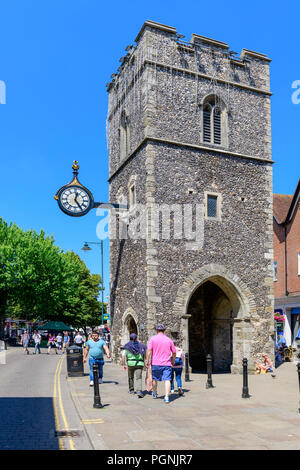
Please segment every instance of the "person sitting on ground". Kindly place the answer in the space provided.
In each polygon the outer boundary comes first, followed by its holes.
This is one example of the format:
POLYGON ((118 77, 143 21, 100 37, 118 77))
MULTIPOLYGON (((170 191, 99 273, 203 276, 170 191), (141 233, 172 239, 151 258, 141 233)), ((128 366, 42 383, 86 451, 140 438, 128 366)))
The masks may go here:
POLYGON ((273 365, 271 359, 266 355, 268 354, 263 353, 262 356, 264 360, 264 362, 262 363, 255 362, 255 372, 258 373, 273 372, 273 365))
POLYGON ((130 341, 123 346, 122 357, 122 364, 125 370, 127 364, 128 371, 128 375, 129 393, 134 395, 134 376, 136 373, 136 377, 137 395, 139 399, 144 397, 142 390, 142 373, 144 365, 144 359, 146 352, 146 346, 142 343, 137 340, 137 335, 134 333, 130 333, 130 341))

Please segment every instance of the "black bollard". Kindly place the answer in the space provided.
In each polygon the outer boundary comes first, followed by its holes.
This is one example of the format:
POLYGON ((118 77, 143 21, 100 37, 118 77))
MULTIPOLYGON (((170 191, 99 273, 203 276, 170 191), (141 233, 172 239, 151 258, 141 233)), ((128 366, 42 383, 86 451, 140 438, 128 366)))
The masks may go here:
POLYGON ((249 392, 248 389, 248 368, 247 364, 248 362, 247 358, 243 358, 243 383, 242 398, 250 398, 249 392))
POLYGON ((99 387, 99 368, 97 363, 94 363, 93 366, 93 372, 94 392, 94 403, 93 407, 96 408, 102 408, 103 406, 101 402, 99 387))
POLYGON ((185 382, 189 382, 190 381, 189 374, 189 354, 187 353, 185 353, 185 382))
POLYGON ((207 361, 207 372, 208 376, 206 386, 207 390, 209 388, 214 388, 213 384, 212 383, 212 358, 210 354, 208 354, 206 359, 207 361))
MULTIPOLYGON (((298 378, 299 386, 299 392, 300 390, 300 362, 298 362, 297 365, 298 378)), ((298 408, 298 412, 300 413, 300 408, 298 408)))

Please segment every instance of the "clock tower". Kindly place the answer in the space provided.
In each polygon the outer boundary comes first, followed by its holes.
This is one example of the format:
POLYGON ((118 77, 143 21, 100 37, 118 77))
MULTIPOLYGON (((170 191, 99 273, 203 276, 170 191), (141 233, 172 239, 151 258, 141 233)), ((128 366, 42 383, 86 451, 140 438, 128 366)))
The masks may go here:
POLYGON ((264 54, 244 48, 238 56, 225 42, 194 34, 187 41, 172 27, 146 20, 137 36, 134 45, 127 47, 119 68, 108 85, 109 102, 108 123, 110 203, 129 202, 129 212, 126 218, 120 214, 111 218, 110 261, 112 335, 113 357, 118 360, 122 347, 132 331, 145 343, 154 332, 156 323, 164 323, 170 336, 188 353, 191 371, 205 370, 207 353, 212 355, 215 371, 241 372, 243 356, 248 358, 250 367, 263 351, 273 356, 273 236, 272 177, 269 58, 264 54))

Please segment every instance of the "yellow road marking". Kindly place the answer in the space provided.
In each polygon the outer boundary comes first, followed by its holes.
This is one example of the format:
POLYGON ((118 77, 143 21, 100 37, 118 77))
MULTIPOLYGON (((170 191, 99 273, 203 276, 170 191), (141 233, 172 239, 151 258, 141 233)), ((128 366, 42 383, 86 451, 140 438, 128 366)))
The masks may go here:
MULTIPOLYGON (((59 366, 58 377, 58 395, 60 410, 61 414, 65 427, 66 431, 69 431, 69 427, 65 414, 63 406, 61 394, 60 379, 60 375, 63 361, 64 357, 63 356, 60 360, 59 366)), ((75 450, 75 448, 73 440, 70 437, 69 441, 71 450, 75 450)))
MULTIPOLYGON (((59 420, 57 401, 58 400, 60 410, 60 414, 64 423, 65 429, 67 431, 69 431, 69 427, 66 418, 63 406, 61 394, 60 380, 60 376, 62 364, 64 357, 61 357, 57 365, 54 377, 54 382, 53 401, 55 420, 56 430, 61 431, 59 420)), ((60 437, 58 438, 60 451, 65 449, 62 438, 60 437)), ((76 450, 72 439, 70 437, 69 441, 71 450, 76 450)))
MULTIPOLYGON (((57 380, 57 375, 59 364, 58 362, 54 377, 54 381, 53 400, 53 405, 54 409, 55 421, 56 430, 59 431, 60 431, 60 427, 58 415, 57 404, 57 394, 56 390, 57 380)), ((59 443, 59 448, 60 450, 64 450, 64 445, 62 440, 60 436, 58 439, 59 443)))
POLYGON ((85 424, 99 424, 104 423, 104 420, 99 418, 100 419, 86 419, 82 420, 82 423, 85 424))

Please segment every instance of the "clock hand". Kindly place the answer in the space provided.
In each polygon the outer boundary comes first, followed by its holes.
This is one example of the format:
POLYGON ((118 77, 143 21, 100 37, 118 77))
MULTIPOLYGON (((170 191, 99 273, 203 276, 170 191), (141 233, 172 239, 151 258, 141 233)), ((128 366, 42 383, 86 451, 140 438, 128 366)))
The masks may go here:
POLYGON ((81 211, 82 209, 82 207, 77 200, 78 193, 76 191, 75 195, 74 200, 77 205, 80 209, 81 211))

